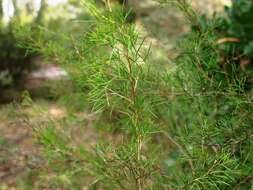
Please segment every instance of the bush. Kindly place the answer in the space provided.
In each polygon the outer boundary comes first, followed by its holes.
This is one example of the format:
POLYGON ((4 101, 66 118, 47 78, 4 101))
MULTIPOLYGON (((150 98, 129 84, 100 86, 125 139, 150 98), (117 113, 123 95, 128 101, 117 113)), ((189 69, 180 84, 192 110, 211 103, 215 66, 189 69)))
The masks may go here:
POLYGON ((229 67, 224 67, 220 61, 220 53, 216 42, 215 23, 202 27, 199 16, 189 6, 185 0, 177 3, 196 28, 180 42, 181 53, 171 66, 163 65, 161 70, 156 68, 157 64, 149 62, 148 55, 152 50, 139 34, 134 25, 126 23, 126 18, 120 8, 114 7, 112 11, 97 8, 95 4, 83 0, 84 5, 93 17, 93 23, 90 27, 89 32, 75 40, 65 37, 64 42, 69 44, 63 47, 58 40, 49 44, 35 44, 33 48, 40 50, 50 56, 57 57, 59 62, 68 65, 70 73, 77 85, 88 97, 91 112, 96 114, 96 124, 100 129, 107 128, 117 129, 121 140, 113 140, 101 139, 96 146, 90 149, 86 149, 82 146, 74 147, 68 135, 62 130, 48 126, 37 128, 36 134, 44 149, 50 166, 59 179, 64 179, 61 185, 66 185, 71 189, 81 189, 83 182, 75 180, 84 177, 93 179, 90 188, 95 189, 189 189, 195 190, 206 189, 252 189, 253 183, 252 179, 253 167, 252 118, 253 110, 252 95, 245 87, 247 83, 248 73, 243 73, 233 61, 227 63, 229 67))
POLYGON ((18 47, 18 40, 15 36, 11 27, 9 28, 4 28, 4 27, 0 29, 0 46, 1 50, 0 55, 1 62, 0 67, 0 76, 3 75, 0 78, 0 87, 12 86, 13 85, 18 87, 22 82, 21 80, 23 76, 24 72, 30 70, 32 66, 31 63, 31 55, 27 54, 26 48, 18 47))
MULTIPOLYGON (((18 5, 16 0, 10 1, 8 2, 13 4, 14 8, 14 15, 11 19, 9 23, 5 24, 3 20, 3 4, 2 0, 0 0, 0 46, 1 50, 0 57, 1 61, 0 68, 0 88, 10 87, 14 87, 18 89, 23 87, 23 82, 22 80, 24 75, 36 66, 31 63, 32 58, 36 56, 33 52, 28 52, 25 47, 21 47, 19 43, 24 39, 19 37, 16 33, 16 29, 21 26, 25 25, 34 27, 36 25, 43 24, 44 20, 44 14, 46 7, 46 2, 43 0, 41 2, 41 7, 38 13, 38 15, 35 19, 28 23, 24 24, 21 15, 21 11, 17 5, 18 5)), ((30 36, 28 32, 25 37, 30 36)))
POLYGON ((235 43, 230 44, 226 44, 230 54, 234 53, 235 55, 239 56, 242 54, 250 58, 251 60, 253 57, 253 30, 251 18, 253 17, 253 2, 248 0, 234 0, 231 8, 227 7, 225 9, 227 16, 226 18, 222 19, 222 27, 221 29, 223 33, 232 39, 234 38, 235 43))
POLYGON ((203 28, 207 28, 213 25, 214 34, 217 39, 217 43, 219 48, 223 63, 226 64, 227 61, 237 63, 238 67, 240 64, 242 71, 246 68, 251 68, 251 66, 253 55, 253 36, 252 34, 253 30, 251 24, 251 19, 253 15, 253 2, 246 0, 232 0, 232 7, 225 7, 225 15, 222 16, 218 15, 215 16, 211 19, 207 19, 204 14, 200 20, 199 27, 203 28))

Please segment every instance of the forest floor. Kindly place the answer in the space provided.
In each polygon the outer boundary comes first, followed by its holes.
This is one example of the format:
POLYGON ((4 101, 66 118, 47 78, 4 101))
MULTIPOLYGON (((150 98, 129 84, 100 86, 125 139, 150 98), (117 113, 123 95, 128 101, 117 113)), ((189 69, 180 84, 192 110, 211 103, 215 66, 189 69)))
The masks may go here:
POLYGON ((71 135, 73 146, 76 146, 82 144, 87 149, 94 145, 99 137, 98 133, 91 125, 93 121, 94 117, 88 114, 82 112, 76 113, 71 118, 68 114, 66 108, 58 105, 56 103, 43 100, 37 100, 30 105, 26 105, 18 103, 13 103, 6 105, 2 105, 0 108, 0 184, 0 190, 9 189, 27 189, 31 184, 31 189, 36 186, 37 182, 39 186, 40 177, 47 177, 53 175, 48 168, 47 162, 42 155, 43 155, 43 149, 42 149, 39 141, 37 140, 35 131, 43 127, 50 126, 52 123, 54 127, 62 128, 63 131, 68 130, 68 134, 71 135), (46 175, 36 175, 42 173, 47 171, 46 175))

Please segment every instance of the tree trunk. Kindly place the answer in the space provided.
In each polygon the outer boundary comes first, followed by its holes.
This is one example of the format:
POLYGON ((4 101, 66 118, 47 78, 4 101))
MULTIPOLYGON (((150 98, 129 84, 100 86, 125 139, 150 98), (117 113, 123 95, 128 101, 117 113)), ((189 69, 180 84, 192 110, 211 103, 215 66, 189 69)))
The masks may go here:
POLYGON ((31 0, 30 1, 26 3, 26 11, 28 15, 32 15, 34 10, 33 0, 32 2, 31 0))
POLYGON ((0 0, 0 24, 2 24, 3 20, 3 13, 4 15, 3 10, 3 5, 1 4, 3 4, 2 0, 0 0))
POLYGON ((47 9, 47 5, 46 0, 41 0, 41 5, 39 10, 38 13, 37 17, 35 21, 37 24, 42 24, 44 19, 45 10, 47 9))
POLYGON ((14 15, 15 17, 19 17, 20 13, 17 2, 17 0, 12 0, 13 5, 14 9, 14 15))

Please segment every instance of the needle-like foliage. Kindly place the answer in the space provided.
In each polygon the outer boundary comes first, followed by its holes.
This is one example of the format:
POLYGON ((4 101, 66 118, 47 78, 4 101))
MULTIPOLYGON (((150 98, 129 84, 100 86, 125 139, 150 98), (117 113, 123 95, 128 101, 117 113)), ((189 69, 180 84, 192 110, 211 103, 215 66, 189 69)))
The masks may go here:
POLYGON ((180 9, 185 11, 188 20, 194 23, 195 30, 187 35, 180 43, 180 54, 170 67, 163 65, 161 70, 156 68, 157 64, 149 62, 148 55, 156 49, 151 49, 147 42, 139 33, 133 24, 126 23, 127 15, 123 14, 122 8, 111 6, 107 9, 100 8, 89 1, 81 2, 93 17, 89 31, 77 39, 68 37, 61 41, 52 41, 46 45, 41 41, 33 46, 54 57, 68 68, 70 75, 86 95, 91 106, 90 111, 95 113, 97 118, 96 124, 98 128, 113 128, 120 134, 120 138, 113 140, 102 140, 92 149, 86 149, 82 147, 71 147, 71 139, 65 140, 64 136, 50 127, 47 131, 36 130, 41 143, 43 143, 50 159, 62 160, 62 164, 66 163, 70 166, 54 171, 60 175, 65 172, 69 180, 69 189, 79 189, 72 177, 89 176, 95 179, 89 186, 94 189, 183 189, 187 190, 252 189, 253 167, 252 118, 253 110, 252 96, 246 87, 246 79, 250 76, 241 71, 238 65, 229 62, 222 66, 214 32, 215 24, 203 29, 199 23, 199 18, 188 5, 186 1, 177 1, 180 9))

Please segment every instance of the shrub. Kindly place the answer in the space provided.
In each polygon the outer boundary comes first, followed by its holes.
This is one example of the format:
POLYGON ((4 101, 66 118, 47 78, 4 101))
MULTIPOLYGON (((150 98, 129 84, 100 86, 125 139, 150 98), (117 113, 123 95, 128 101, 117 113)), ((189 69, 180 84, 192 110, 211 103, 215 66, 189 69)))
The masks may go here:
POLYGON ((214 33, 215 37, 217 38, 217 42, 222 60, 223 63, 226 64, 226 62, 235 62, 238 66, 240 65, 243 70, 246 68, 251 68, 251 64, 253 56, 252 41, 253 38, 252 33, 252 28, 250 19, 253 15, 253 2, 246 0, 232 0, 232 7, 225 7, 225 15, 215 15, 212 19, 208 19, 205 15, 202 16, 199 23, 199 27, 203 28, 207 28, 213 25, 214 33))
MULTIPOLYGON (((11 87, 15 86, 16 89, 22 88, 23 82, 22 80, 25 73, 33 69, 35 65, 32 64, 32 58, 36 56, 33 52, 28 52, 26 48, 19 45, 20 38, 16 33, 16 28, 23 25, 32 26, 40 24, 43 24, 44 20, 44 13, 46 8, 46 4, 44 0, 41 1, 41 7, 38 13, 38 15, 34 20, 29 23, 24 24, 21 15, 21 11, 17 5, 18 5, 16 0, 9 1, 13 4, 14 10, 14 16, 11 18, 9 23, 4 23, 3 18, 3 4, 2 0, 0 2, 0 46, 1 50, 0 57, 1 61, 0 68, 0 88, 11 87)), ((25 36, 29 36, 28 32, 25 36)))
POLYGON ((70 43, 62 48, 58 40, 48 45, 41 45, 35 44, 33 48, 58 58, 59 62, 69 66, 70 73, 82 91, 87 94, 90 105, 97 118, 96 124, 100 129, 107 128, 116 128, 121 140, 113 140, 101 139, 96 146, 91 149, 86 149, 81 146, 73 147, 69 136, 61 130, 47 126, 36 132, 39 140, 44 146, 45 152, 52 170, 60 177, 64 176, 69 188, 80 189, 82 184, 74 179, 90 176, 95 181, 89 184, 92 189, 190 189, 194 190, 207 189, 251 189, 253 168, 252 117, 253 111, 252 96, 245 87, 249 73, 243 73, 233 61, 229 62, 227 69, 221 64, 215 31, 216 25, 201 26, 200 19, 184 0, 178 0, 178 5, 195 27, 180 43, 181 53, 171 66, 159 65, 163 69, 157 69, 157 63, 150 63, 148 57, 151 49, 140 35, 134 25, 126 23, 126 19, 120 8, 115 7, 111 10, 100 9, 88 1, 83 1, 83 4, 93 17, 93 23, 90 27, 89 32, 80 37, 73 43, 73 38, 66 37, 64 43, 70 43))
POLYGON ((27 71, 31 69, 31 55, 27 54, 27 53, 26 49, 19 47, 18 46, 18 40, 15 36, 12 30, 13 29, 5 28, 1 28, 0 35, 0 46, 1 50, 0 57, 1 61, 0 70, 0 75, 2 75, 2 77, 0 77, 0 87, 11 86, 13 85, 18 86, 22 83, 21 79, 25 71, 27 71))
POLYGON ((253 58, 253 29, 251 19, 253 16, 253 2, 248 0, 234 0, 232 6, 233 7, 226 7, 225 12, 226 10, 226 18, 222 18, 222 29, 221 27, 222 32, 226 35, 232 39, 234 38, 234 43, 228 43, 227 42, 226 47, 229 51, 231 55, 233 53, 238 56, 239 56, 243 54, 251 59, 253 58))

